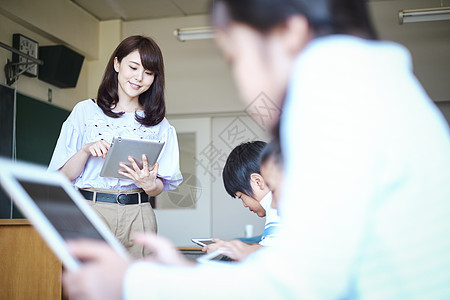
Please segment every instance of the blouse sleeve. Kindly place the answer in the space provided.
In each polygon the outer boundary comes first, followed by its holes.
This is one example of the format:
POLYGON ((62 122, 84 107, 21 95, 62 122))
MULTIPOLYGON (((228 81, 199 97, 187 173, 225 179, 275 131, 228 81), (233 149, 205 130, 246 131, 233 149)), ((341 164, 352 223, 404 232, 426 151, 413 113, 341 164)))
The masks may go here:
POLYGON ((177 137, 175 128, 173 126, 169 125, 162 138, 165 142, 165 144, 161 154, 158 160, 159 166, 158 176, 163 180, 164 187, 164 191, 172 190, 176 189, 183 179, 180 169, 179 162, 179 149, 177 137))
POLYGON ((50 162, 48 169, 50 171, 57 171, 82 147, 83 137, 79 128, 80 124, 77 119, 77 111, 76 106, 62 126, 61 131, 50 162))

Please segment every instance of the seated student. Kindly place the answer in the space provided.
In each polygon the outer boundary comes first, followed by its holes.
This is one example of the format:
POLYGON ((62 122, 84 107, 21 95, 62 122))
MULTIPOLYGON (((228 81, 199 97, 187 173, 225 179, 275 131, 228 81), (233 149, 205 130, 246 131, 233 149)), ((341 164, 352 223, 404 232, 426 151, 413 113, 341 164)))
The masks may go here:
POLYGON ((273 245, 275 236, 274 232, 280 221, 277 211, 272 207, 272 193, 268 187, 260 171, 260 157, 267 144, 261 141, 254 141, 241 144, 234 148, 228 157, 223 170, 223 180, 225 188, 230 196, 241 199, 243 205, 260 217, 266 217, 265 227, 259 244, 248 244, 239 240, 225 241, 218 239, 213 239, 216 243, 203 247, 202 250, 208 253, 220 249, 227 251, 227 256, 236 261, 243 260, 249 255, 263 246, 269 246, 273 245))

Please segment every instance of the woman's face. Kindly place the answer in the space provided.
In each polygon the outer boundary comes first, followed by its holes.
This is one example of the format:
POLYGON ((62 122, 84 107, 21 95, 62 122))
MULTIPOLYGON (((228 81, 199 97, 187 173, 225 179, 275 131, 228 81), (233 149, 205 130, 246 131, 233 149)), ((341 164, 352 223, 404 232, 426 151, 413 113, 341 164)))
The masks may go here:
POLYGON ((118 84, 119 102, 122 97, 126 97, 130 100, 137 100, 139 96, 150 88, 154 80, 155 75, 151 70, 147 70, 142 66, 140 55, 138 50, 135 50, 123 58, 120 63, 117 58, 115 58, 114 65, 115 71, 118 72, 118 84))
MULTIPOLYGON (((292 63, 296 55, 292 55, 285 48, 285 44, 280 41, 281 37, 279 31, 274 31, 267 34, 263 34, 256 30, 244 24, 233 22, 225 28, 217 30, 216 41, 218 46, 225 58, 231 66, 234 79, 238 88, 241 97, 250 109, 255 105, 255 109, 263 107, 267 103, 262 103, 261 95, 265 95, 271 103, 272 108, 280 108, 288 85, 292 63)), ((277 117, 267 124, 262 124, 271 127, 278 119, 281 109, 279 109, 277 117)))

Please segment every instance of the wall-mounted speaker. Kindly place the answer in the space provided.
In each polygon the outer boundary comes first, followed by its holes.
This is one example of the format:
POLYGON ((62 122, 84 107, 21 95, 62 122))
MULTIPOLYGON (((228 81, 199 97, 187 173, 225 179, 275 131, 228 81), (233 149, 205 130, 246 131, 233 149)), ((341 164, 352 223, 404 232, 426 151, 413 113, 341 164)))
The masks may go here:
POLYGON ((85 57, 63 45, 57 45, 55 46, 43 46, 39 47, 39 59, 43 61, 44 65, 39 67, 38 79, 61 88, 72 88, 76 86, 81 68, 85 57))

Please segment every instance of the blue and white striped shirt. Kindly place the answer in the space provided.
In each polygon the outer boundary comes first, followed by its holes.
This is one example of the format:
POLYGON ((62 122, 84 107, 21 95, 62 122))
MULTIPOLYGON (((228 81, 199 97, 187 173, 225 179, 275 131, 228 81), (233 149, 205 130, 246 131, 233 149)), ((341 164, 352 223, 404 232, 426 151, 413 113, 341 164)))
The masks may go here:
POLYGON ((273 246, 276 241, 276 237, 278 229, 280 222, 280 218, 278 214, 277 209, 273 209, 271 206, 272 202, 272 193, 270 192, 259 202, 266 211, 266 217, 264 230, 261 239, 262 240, 258 243, 262 246, 273 246))

